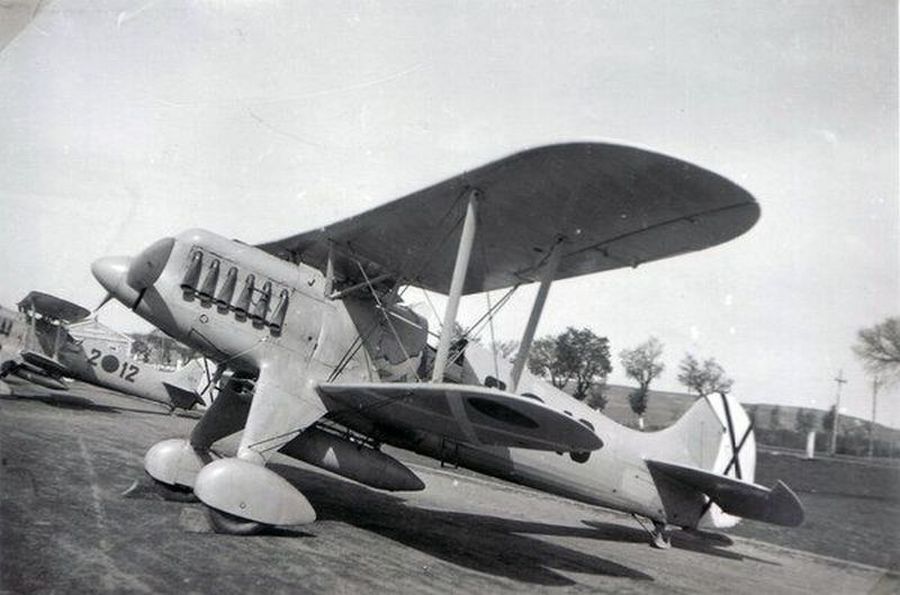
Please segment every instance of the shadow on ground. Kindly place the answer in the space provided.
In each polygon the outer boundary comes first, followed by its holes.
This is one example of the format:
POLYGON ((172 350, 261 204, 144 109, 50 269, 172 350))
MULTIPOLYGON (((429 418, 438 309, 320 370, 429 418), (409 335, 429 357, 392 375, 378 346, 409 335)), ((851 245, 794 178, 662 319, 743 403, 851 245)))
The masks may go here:
MULTIPOLYGON (((62 393, 40 394, 25 394, 18 393, 9 395, 0 395, 0 400, 28 400, 59 408, 100 412, 105 413, 120 414, 126 412, 150 415, 167 416, 173 415, 161 405, 159 410, 153 409, 124 407, 99 404, 92 400, 84 397, 62 393)), ((197 413, 176 411, 174 415, 195 419, 199 417, 197 413)))
POLYGON ((489 516, 418 508, 406 505, 402 498, 374 491, 361 486, 286 465, 273 465, 274 469, 300 489, 316 510, 319 520, 342 522, 377 534, 440 559, 481 572, 539 585, 571 585, 575 582, 556 571, 573 572, 653 581, 649 575, 620 564, 535 538, 527 535, 567 536, 597 538, 598 532, 594 529, 524 522, 489 516))

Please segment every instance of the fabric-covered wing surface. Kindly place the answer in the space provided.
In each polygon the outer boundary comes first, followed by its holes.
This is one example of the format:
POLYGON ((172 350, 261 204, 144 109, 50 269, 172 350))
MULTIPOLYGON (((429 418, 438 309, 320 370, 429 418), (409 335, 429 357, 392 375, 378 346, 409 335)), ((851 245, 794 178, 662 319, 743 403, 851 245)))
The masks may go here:
POLYGON ((478 227, 464 293, 475 293, 534 281, 558 238, 566 238, 555 280, 635 265, 720 244, 747 231, 759 218, 759 208, 750 194, 725 178, 694 165, 667 156, 627 146, 596 143, 578 143, 539 147, 509 156, 361 214, 322 228, 260 246, 270 253, 325 269, 330 245, 333 249, 336 272, 347 280, 360 281, 358 261, 366 266, 367 275, 387 274, 403 282, 443 293, 448 291, 469 188, 478 188, 484 194, 478 205, 478 227))
POLYGON ((557 410, 524 397, 483 387, 451 384, 396 383, 335 384, 319 384, 317 390, 331 405, 329 409, 334 418, 340 420, 340 410, 347 410, 387 427, 425 431, 456 441, 478 445, 506 446, 551 451, 593 451, 604 444, 591 428, 557 410))
POLYGON ((81 320, 89 316, 91 312, 83 307, 58 297, 48 294, 36 291, 32 291, 18 303, 20 310, 28 309, 33 310, 44 316, 68 322, 73 322, 81 320))

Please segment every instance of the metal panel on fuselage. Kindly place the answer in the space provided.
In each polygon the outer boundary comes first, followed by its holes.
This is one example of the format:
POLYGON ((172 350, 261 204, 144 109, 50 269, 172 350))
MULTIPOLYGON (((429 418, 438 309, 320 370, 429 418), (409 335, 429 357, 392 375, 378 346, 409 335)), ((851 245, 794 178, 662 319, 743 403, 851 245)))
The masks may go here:
MULTIPOLYGON (((436 435, 420 436, 402 446, 445 461, 541 490, 592 504, 609 506, 655 518, 665 518, 664 510, 653 480, 644 462, 645 458, 658 457, 704 467, 713 462, 718 454, 722 428, 712 423, 716 419, 713 411, 690 411, 685 415, 708 416, 710 421, 706 436, 688 436, 679 428, 673 427, 657 432, 638 432, 620 425, 583 403, 525 371, 519 385, 519 394, 530 394, 574 418, 588 422, 604 442, 603 448, 590 454, 585 462, 579 463, 568 453, 557 453, 511 448, 474 447, 466 444, 449 444, 436 435), (699 452, 694 446, 697 442, 704 445, 699 452)), ((471 343, 466 352, 466 364, 482 384, 489 374, 507 382, 511 371, 511 364, 500 361, 495 367, 493 359, 483 348, 471 343)))
MULTIPOLYGON (((195 348, 217 362, 227 361, 230 367, 256 372, 265 357, 287 363, 293 368, 292 373, 299 378, 312 363, 316 376, 324 376, 337 365, 356 337, 356 332, 341 302, 324 298, 324 276, 317 270, 307 266, 288 263, 253 247, 201 230, 189 230, 178 235, 167 265, 154 287, 147 290, 135 311, 164 331, 195 348), (251 311, 259 301, 263 284, 268 281, 272 286, 270 308, 274 308, 282 289, 287 290, 289 303, 284 322, 278 331, 249 317, 239 316, 232 307, 221 307, 213 300, 202 299, 193 292, 185 292, 181 286, 193 253, 199 251, 204 255, 200 284, 208 273, 210 262, 217 259, 222 276, 232 266, 237 268, 236 297, 251 273, 255 279, 251 311)), ((348 373, 360 381, 368 378, 368 367, 354 360, 348 367, 348 373)))
POLYGON ((121 343, 79 334, 76 330, 68 329, 68 339, 60 350, 59 359, 68 371, 66 375, 82 381, 161 403, 173 404, 164 383, 168 383, 189 392, 195 391, 199 374, 190 378, 177 372, 167 372, 150 365, 130 359, 130 347, 124 347, 121 343))

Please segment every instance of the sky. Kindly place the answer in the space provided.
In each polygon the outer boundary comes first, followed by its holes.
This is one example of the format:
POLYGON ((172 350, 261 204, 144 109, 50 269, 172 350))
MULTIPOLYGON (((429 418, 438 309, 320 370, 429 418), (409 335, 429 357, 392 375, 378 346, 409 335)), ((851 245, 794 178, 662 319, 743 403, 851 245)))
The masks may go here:
MULTIPOLYGON (((104 294, 90 275, 90 262, 106 254, 133 254, 154 240, 196 226, 251 243, 273 240, 344 218, 518 150, 543 144, 577 140, 619 141, 675 156, 724 175, 751 191, 762 207, 762 219, 749 233, 720 247, 631 269, 554 283, 537 335, 557 333, 569 326, 587 327, 609 338, 614 356, 611 382, 627 383, 618 361, 618 352, 656 335, 663 343, 666 368, 655 388, 678 391, 677 366, 686 353, 715 358, 735 380, 734 395, 743 401, 829 408, 836 398, 835 376, 843 369, 842 411, 868 419, 871 415, 871 383, 851 350, 858 330, 900 313, 900 202, 898 198, 898 92, 897 3, 888 0, 790 1, 385 2, 57 2, 44 3, 34 19, 0 53, 0 303, 11 305, 35 288, 93 307, 104 294)), ((495 338, 511 340, 521 335, 536 288, 522 288, 495 320, 495 338)), ((900 428, 900 387, 880 393, 878 420, 900 428)), ((126 331, 146 328, 132 313, 108 305, 100 320, 126 331)), ((465 297, 459 319, 473 323, 485 307, 485 296, 465 297)), ((420 291, 405 294, 424 313, 431 311, 420 291)))

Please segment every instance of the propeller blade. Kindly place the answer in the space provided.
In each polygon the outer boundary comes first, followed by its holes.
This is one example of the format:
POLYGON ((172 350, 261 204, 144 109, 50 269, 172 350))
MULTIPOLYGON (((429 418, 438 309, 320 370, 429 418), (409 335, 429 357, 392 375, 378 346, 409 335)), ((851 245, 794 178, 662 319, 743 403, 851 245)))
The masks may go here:
POLYGON ((126 276, 126 284, 135 290, 141 291, 150 287, 156 282, 162 273, 168 261, 175 242, 174 238, 163 238, 147 247, 131 260, 126 276))
POLYGON ((107 292, 98 305, 92 310, 91 315, 95 315, 108 303, 115 297, 112 293, 107 292))

